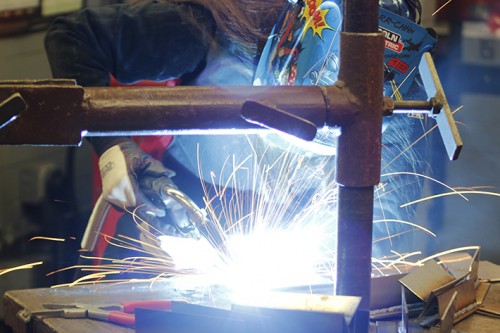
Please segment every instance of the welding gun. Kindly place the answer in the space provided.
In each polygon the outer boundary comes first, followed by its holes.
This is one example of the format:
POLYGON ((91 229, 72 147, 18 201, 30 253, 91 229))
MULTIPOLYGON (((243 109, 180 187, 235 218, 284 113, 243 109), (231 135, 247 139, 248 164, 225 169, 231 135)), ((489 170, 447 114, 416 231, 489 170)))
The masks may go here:
MULTIPOLYGON (((206 224, 207 219, 205 211, 199 208, 186 194, 179 190, 169 177, 165 176, 156 177, 150 176, 141 176, 138 181, 140 188, 150 200, 153 204, 160 208, 165 209, 166 215, 160 218, 151 216, 144 213, 139 209, 135 212, 140 219, 145 222, 140 224, 149 232, 153 233, 157 232, 168 235, 179 237, 188 237, 196 239, 200 239, 201 235, 197 226, 202 226, 206 224)), ((93 252, 97 244, 102 229, 112 205, 101 195, 97 201, 88 222, 81 244, 82 251, 93 252)))
POLYGON ((183 192, 179 190, 169 177, 165 176, 158 177, 146 176, 139 178, 139 187, 152 203, 159 208, 164 209, 166 214, 163 218, 156 217, 148 223, 154 223, 153 227, 165 234, 180 237, 191 237, 197 239, 201 238, 198 226, 204 225, 207 219, 205 211, 201 209, 183 192))

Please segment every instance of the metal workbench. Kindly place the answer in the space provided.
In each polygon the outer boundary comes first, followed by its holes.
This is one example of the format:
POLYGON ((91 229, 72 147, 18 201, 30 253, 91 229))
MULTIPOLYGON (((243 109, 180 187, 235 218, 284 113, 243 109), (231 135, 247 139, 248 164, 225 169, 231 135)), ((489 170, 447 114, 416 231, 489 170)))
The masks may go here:
MULTIPOLYGON (((43 310, 42 304, 47 303, 84 302, 89 302, 93 304, 104 303, 109 303, 112 295, 113 301, 123 301, 133 299, 156 299, 160 298, 169 299, 184 299, 188 295, 180 293, 170 286, 169 282, 162 282, 151 286, 147 283, 138 283, 126 285, 100 285, 57 288, 45 288, 8 291, 3 298, 6 324, 11 327, 14 333, 28 333, 32 332, 43 333, 81 333, 96 332, 127 333, 134 332, 134 328, 129 328, 94 320, 84 319, 42 318, 35 316, 29 320, 31 312, 43 310)), ((475 314, 453 326, 454 330, 461 333, 488 333, 497 332, 500 325, 500 320, 495 318, 479 314, 475 314)), ((500 309, 500 283, 492 284, 485 302, 500 309)), ((195 302, 208 305, 209 300, 202 297, 200 292, 194 293, 195 302)), ((425 330, 411 330, 411 332, 438 332, 433 330, 425 330)), ((377 332, 373 323, 370 327, 370 332, 377 332)), ((224 301, 220 301, 218 306, 225 307, 224 301)), ((391 332, 389 329, 378 332, 391 332)), ((194 297, 191 289, 191 297, 194 297)))

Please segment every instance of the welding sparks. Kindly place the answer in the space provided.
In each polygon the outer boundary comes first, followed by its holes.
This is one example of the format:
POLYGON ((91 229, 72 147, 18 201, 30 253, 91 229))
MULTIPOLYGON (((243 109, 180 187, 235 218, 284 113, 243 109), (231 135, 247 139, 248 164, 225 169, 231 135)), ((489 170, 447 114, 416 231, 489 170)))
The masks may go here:
POLYGON ((252 285, 271 288, 299 283, 306 284, 313 279, 318 280, 321 271, 330 277, 335 253, 332 246, 335 233, 335 217, 334 206, 336 195, 332 164, 335 156, 315 156, 302 147, 292 146, 289 142, 284 146, 278 146, 285 143, 274 137, 274 143, 264 142, 262 137, 248 137, 249 143, 252 147, 254 154, 249 157, 252 161, 251 179, 238 180, 236 171, 242 164, 235 159, 226 165, 234 170, 229 178, 223 181, 221 186, 204 184, 209 219, 215 226, 208 235, 209 239, 222 241, 223 244, 212 243, 222 249, 221 257, 224 264, 218 268, 216 274, 228 284, 237 281, 248 288, 252 285), (244 181, 251 185, 251 195, 239 189, 239 185, 244 181), (208 193, 216 193, 211 198, 208 193))
POLYGON ((500 197, 500 193, 487 191, 483 191, 467 190, 461 191, 453 190, 453 191, 429 196, 418 199, 401 205, 401 207, 405 207, 416 204, 422 202, 434 199, 441 197, 457 195, 457 194, 463 197, 464 195, 473 194, 492 196, 500 197))
MULTIPOLYGON (((134 210, 130 212, 142 236, 137 239, 122 235, 105 237, 111 246, 135 251, 138 255, 122 259, 81 257, 88 260, 100 260, 100 264, 76 265, 53 273, 69 269, 78 269, 85 275, 64 286, 99 283, 108 284, 132 283, 136 281, 148 281, 152 283, 173 277, 188 278, 193 284, 208 285, 222 285, 237 291, 242 289, 259 291, 296 286, 331 283, 335 273, 336 247, 336 225, 337 185, 335 181, 335 154, 316 155, 304 147, 298 147, 273 134, 265 137, 255 136, 246 137, 253 153, 247 156, 230 156, 223 166, 228 170, 210 170, 211 182, 202 181, 201 185, 205 193, 205 209, 209 222, 201 232, 206 236, 201 243, 193 239, 180 239, 162 234, 160 230, 140 219, 134 210)), ((372 265, 374 274, 405 272, 422 262, 414 259, 421 252, 400 253, 391 245, 394 238, 419 231, 436 238, 432 231, 409 221, 384 216, 374 221, 375 225, 386 225, 386 233, 373 238, 374 245, 378 246, 384 241, 391 241, 390 254, 373 258, 372 265)), ((388 195, 395 196, 395 191, 409 184, 423 180, 437 183, 454 195, 465 196, 473 191, 487 193, 479 189, 456 189, 426 175, 404 172, 386 172, 382 177, 385 182, 376 188, 376 200, 383 204, 388 195), (411 180, 402 183, 405 177, 411 180)), ((410 200, 397 203, 399 209, 415 202, 410 200)), ((203 179, 203 161, 199 160, 200 179, 203 179)), ((335 148, 329 147, 327 151, 332 152, 335 148)))
POLYGON ((46 237, 44 236, 36 236, 31 238, 30 237, 29 241, 38 240, 54 241, 57 242, 65 242, 65 239, 63 238, 46 237))
POLYGON ((432 15, 433 16, 437 14, 439 12, 445 7, 453 1, 454 0, 449 0, 446 2, 435 11, 432 15))
POLYGON ((136 276, 149 281, 177 276, 196 276, 216 284, 230 285, 235 288, 251 286, 270 288, 312 283, 321 280, 331 281, 335 255, 335 211, 336 193, 332 167, 335 155, 313 155, 307 148, 291 146, 288 142, 284 147, 276 148, 286 140, 274 138, 273 144, 255 142, 256 137, 247 137, 253 151, 252 156, 246 156, 240 161, 234 156, 227 161, 226 166, 232 171, 227 179, 213 177, 213 184, 201 183, 206 193, 205 202, 210 224, 204 232, 208 241, 200 242, 193 239, 178 239, 166 235, 136 215, 136 211, 129 211, 142 235, 137 239, 121 235, 104 237, 110 246, 133 251, 139 255, 125 259, 81 257, 90 262, 98 260, 99 264, 83 264, 61 269, 50 274, 76 269, 85 275, 64 286, 94 283, 124 283, 131 280, 124 277, 136 276), (243 172, 244 178, 238 171, 246 168, 245 161, 251 161, 253 172, 243 172), (178 243, 187 245, 189 249, 179 247, 178 243), (246 189, 251 191, 242 190, 242 183, 246 189))
POLYGON ((302 286, 329 280, 321 279, 316 269, 327 260, 321 248, 322 234, 311 230, 297 230, 293 232, 289 230, 275 231, 254 232, 249 235, 234 235, 229 240, 227 246, 231 255, 231 262, 217 272, 220 279, 233 290, 269 290, 293 286, 302 286))
POLYGON ((42 260, 37 262, 25 264, 10 268, 4 269, 0 269, 0 276, 5 274, 20 270, 31 269, 35 266, 37 266, 43 264, 42 260))
MULTIPOLYGON (((164 278, 182 275, 200 275, 215 283, 230 285, 234 287, 275 288, 329 281, 334 275, 336 252, 336 210, 337 194, 334 176, 335 155, 329 149, 330 154, 322 155, 314 154, 305 147, 298 147, 275 134, 264 137, 248 135, 247 139, 253 154, 239 159, 234 155, 226 161, 225 167, 231 170, 226 178, 217 178, 215 174, 224 174, 224 170, 212 171, 212 184, 202 183, 205 194, 206 209, 210 223, 205 232, 208 242, 202 242, 163 235, 160 231, 137 216, 136 211, 130 211, 142 236, 136 239, 122 235, 104 237, 111 246, 134 251, 138 256, 122 259, 82 257, 88 260, 100 259, 100 265, 78 265, 64 269, 77 269, 86 274, 69 285, 74 285, 94 282, 103 283, 107 280, 122 281, 121 276, 139 276, 147 278, 164 278), (189 249, 179 247, 179 243, 187 245, 189 249), (240 173, 251 164, 250 170, 240 173)), ((412 230, 419 227, 409 222, 385 220, 386 223, 407 224, 412 230)), ((202 164, 200 160, 199 167, 201 180, 202 164)))

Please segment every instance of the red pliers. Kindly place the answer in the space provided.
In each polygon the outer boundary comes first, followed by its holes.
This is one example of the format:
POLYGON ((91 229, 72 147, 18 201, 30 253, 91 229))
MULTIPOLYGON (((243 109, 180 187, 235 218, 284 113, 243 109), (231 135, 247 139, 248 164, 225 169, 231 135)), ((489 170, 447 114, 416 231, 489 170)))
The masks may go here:
POLYGON ((162 310, 172 310, 172 301, 168 300, 136 300, 132 301, 121 302, 117 304, 99 305, 95 305, 79 303, 63 304, 43 304, 47 311, 36 311, 31 313, 34 315, 48 317, 75 318, 88 318, 131 327, 135 325, 135 315, 134 313, 136 308, 142 308, 162 310))

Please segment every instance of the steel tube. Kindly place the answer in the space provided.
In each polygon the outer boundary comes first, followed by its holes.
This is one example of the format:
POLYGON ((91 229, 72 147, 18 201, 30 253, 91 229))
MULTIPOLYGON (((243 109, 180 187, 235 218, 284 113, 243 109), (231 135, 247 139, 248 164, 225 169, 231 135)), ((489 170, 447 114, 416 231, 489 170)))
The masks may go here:
POLYGON ((362 296, 355 324, 354 332, 367 333, 369 326, 369 313, 370 297, 374 186, 379 183, 380 178, 382 118, 384 110, 383 85, 384 39, 378 31, 378 0, 344 0, 344 31, 341 35, 341 47, 339 80, 343 81, 358 101, 359 112, 355 120, 342 127, 342 134, 339 138, 338 147, 337 172, 336 176, 339 187, 338 199, 337 266, 335 281, 336 295, 362 296))
POLYGON ((338 199, 338 222, 337 232, 338 236, 337 243, 337 274, 335 284, 337 295, 354 296, 361 296, 362 300, 357 313, 354 332, 363 333, 368 332, 371 273, 372 219, 373 221, 373 202, 374 194, 373 187, 359 187, 339 186, 338 199))
MULTIPOLYGON (((434 103, 431 101, 418 101, 410 100, 408 101, 394 101, 394 113, 399 113, 398 110, 415 110, 415 112, 425 113, 430 113, 434 107, 434 103)), ((407 113, 409 112, 404 112, 407 113)))
POLYGON ((353 97, 349 90, 339 85, 325 87, 313 86, 304 87, 286 86, 260 87, 171 87, 165 88, 143 87, 81 87, 70 81, 19 81, 4 85, 0 84, 0 101, 18 93, 26 102, 27 108, 20 117, 0 129, 0 144, 55 145, 79 145, 83 136, 138 135, 167 134, 215 134, 223 132, 236 132, 243 133, 254 132, 278 124, 278 129, 287 130, 294 136, 296 126, 304 124, 305 133, 309 138, 313 127, 334 126, 338 127, 353 120, 357 110, 353 109, 353 97), (260 110, 248 111, 254 104, 259 109, 275 110, 272 115, 268 115, 254 119, 244 119, 242 112, 245 104, 246 116, 254 117, 260 110), (280 116, 266 124, 266 116, 273 117, 280 116))
POLYGON ((339 191, 337 246, 336 295, 362 296, 359 312, 363 319, 358 322, 355 332, 368 332, 368 316, 370 299, 373 205, 374 186, 380 182, 382 121, 383 111, 383 52, 384 42, 382 34, 356 34, 342 33, 343 41, 341 51, 344 66, 341 70, 341 78, 359 100, 360 110, 355 120, 342 127, 342 134, 338 140, 337 180, 339 191), (369 51, 370 57, 362 65, 359 58, 364 56, 363 50, 369 51))
POLYGON ((370 33, 378 31, 378 22, 379 2, 376 0, 344 0, 343 5, 344 10, 343 17, 343 32, 362 33, 370 33))
POLYGON ((242 106, 245 101, 265 101, 277 108, 306 119, 319 128, 325 124, 326 109, 322 90, 318 87, 184 87, 156 88, 125 87, 112 89, 92 88, 85 88, 86 128, 89 136, 103 134, 107 135, 119 132, 139 132, 143 134, 149 132, 160 132, 174 134, 205 132, 216 133, 221 130, 243 130, 261 128, 244 120, 241 115, 242 106))

